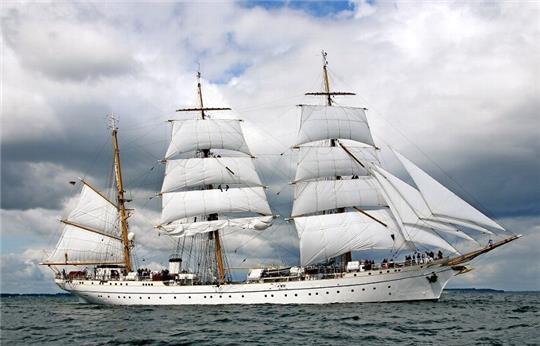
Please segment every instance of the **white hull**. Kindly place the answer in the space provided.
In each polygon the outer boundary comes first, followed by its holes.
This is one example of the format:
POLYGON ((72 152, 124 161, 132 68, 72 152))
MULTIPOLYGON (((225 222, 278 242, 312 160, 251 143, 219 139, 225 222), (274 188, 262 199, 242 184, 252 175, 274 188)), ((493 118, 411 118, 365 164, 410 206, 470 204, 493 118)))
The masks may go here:
POLYGON ((127 281, 67 280, 57 279, 56 282, 61 288, 78 296, 90 303, 118 305, 207 305, 230 304, 317 304, 340 303, 379 302, 425 300, 437 300, 451 277, 456 273, 451 267, 437 265, 435 266, 418 266, 376 270, 367 272, 345 273, 339 278, 296 281, 285 281, 269 283, 244 283, 220 285, 170 285, 157 281, 127 281), (438 279, 432 283, 428 279, 434 272, 438 279))

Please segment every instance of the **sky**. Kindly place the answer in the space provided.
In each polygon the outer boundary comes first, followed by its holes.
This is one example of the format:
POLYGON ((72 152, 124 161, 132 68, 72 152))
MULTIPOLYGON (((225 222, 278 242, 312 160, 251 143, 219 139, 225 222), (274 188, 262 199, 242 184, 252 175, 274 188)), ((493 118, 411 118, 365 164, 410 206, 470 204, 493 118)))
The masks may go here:
MULTIPOLYGON (((135 214, 129 221, 137 240, 136 259, 140 265, 156 267, 164 263, 175 242, 153 229, 159 218, 159 200, 154 197, 163 179, 163 167, 158 162, 165 153, 170 130, 166 120, 176 118, 175 108, 196 105, 196 70, 202 71, 206 105, 232 107, 230 116, 243 118, 246 136, 275 212, 286 218, 290 214, 295 156, 290 149, 298 129, 299 103, 317 102, 303 93, 322 89, 321 50, 327 50, 332 85, 336 90, 356 92, 357 96, 335 99, 339 104, 365 106, 376 143, 382 148, 395 147, 453 191, 523 238, 474 261, 475 270, 452 279, 449 287, 486 287, 509 290, 540 290, 540 114, 540 2, 430 2, 360 1, 312 2, 278 1, 125 3, 121 2, 1 2, 1 237, 0 292, 57 292, 50 270, 37 265, 58 238, 62 229, 57 219, 67 215, 78 193, 68 182, 80 176, 105 189, 113 160, 107 118, 111 112, 119 118, 120 142, 126 184, 135 214)), ((251 234, 234 234, 225 243, 231 264, 294 264, 298 262, 298 240, 293 227, 282 221, 254 238, 251 234)), ((383 163, 398 174, 403 171, 391 156, 383 156, 383 163)))

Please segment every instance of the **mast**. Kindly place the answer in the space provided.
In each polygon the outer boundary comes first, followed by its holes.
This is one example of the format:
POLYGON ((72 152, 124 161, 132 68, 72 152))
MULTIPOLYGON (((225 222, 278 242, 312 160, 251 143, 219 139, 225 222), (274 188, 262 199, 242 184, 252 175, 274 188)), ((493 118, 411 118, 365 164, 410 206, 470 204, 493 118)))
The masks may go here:
POLYGON ((128 237, 128 224, 127 220, 129 216, 125 206, 124 190, 123 183, 121 166, 120 153, 117 134, 118 130, 117 125, 117 119, 111 115, 112 140, 114 151, 114 168, 116 180, 118 208, 120 213, 121 235, 123 247, 124 261, 127 272, 132 272, 132 266, 129 240, 128 237))
MULTIPOLYGON (((215 256, 217 265, 218 273, 218 281, 221 283, 225 281, 225 270, 223 254, 222 250, 222 246, 220 237, 219 230, 215 230, 209 233, 209 240, 214 240, 215 244, 215 256)), ((206 108, 204 107, 201 83, 200 79, 202 74, 198 70, 197 75, 197 88, 199 103, 199 108, 189 108, 179 109, 176 111, 200 111, 202 120, 206 119, 205 110, 229 110, 231 109, 226 107, 216 108, 206 108)), ((208 215, 207 220, 209 221, 218 220, 218 215, 219 214, 216 213, 208 215)), ((208 158, 210 153, 210 149, 206 149, 202 150, 203 158, 208 158)), ((211 185, 207 185, 206 188, 211 189, 214 187, 211 185)))
MULTIPOLYGON (((330 86, 330 82, 328 74, 328 66, 327 53, 322 49, 321 53, 323 61, 323 79, 325 92, 321 93, 306 93, 306 95, 321 95, 326 97, 327 106, 333 106, 332 101, 332 95, 354 95, 354 93, 342 92, 331 92, 330 86)), ((352 260, 352 253, 349 251, 341 256, 341 262, 344 264, 352 260)), ((335 147, 337 138, 330 138, 330 147, 335 147)), ((335 210, 338 213, 343 213, 345 210, 345 208, 339 208, 335 210)), ((335 179, 337 180, 341 180, 341 176, 336 176, 335 179)))

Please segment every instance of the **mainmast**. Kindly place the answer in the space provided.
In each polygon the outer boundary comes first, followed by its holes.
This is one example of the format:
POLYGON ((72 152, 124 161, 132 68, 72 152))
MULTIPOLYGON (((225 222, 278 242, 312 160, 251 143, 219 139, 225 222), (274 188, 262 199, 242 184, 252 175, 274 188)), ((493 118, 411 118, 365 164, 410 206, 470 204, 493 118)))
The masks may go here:
POLYGON ((123 183, 121 166, 120 153, 117 134, 118 130, 117 125, 117 119, 111 116, 112 140, 114 151, 114 168, 116 180, 118 209, 120 214, 121 234, 125 267, 127 272, 132 272, 132 266, 130 250, 130 243, 128 237, 128 224, 127 220, 129 216, 125 206, 124 190, 123 183))
MULTIPOLYGON (((219 230, 215 230, 209 233, 209 239, 212 240, 213 239, 215 243, 215 256, 217 265, 218 273, 218 279, 220 283, 225 281, 225 268, 221 242, 220 237, 219 230)), ((198 70, 197 77, 197 88, 199 103, 199 108, 188 108, 178 109, 177 112, 188 111, 200 111, 202 120, 206 119, 205 111, 229 110, 231 109, 227 107, 213 108, 208 107, 206 108, 204 107, 201 83, 200 79, 202 74, 198 70)), ((208 215, 207 220, 209 221, 218 220, 218 216, 217 212, 212 214, 208 215)), ((202 152, 204 158, 208 158, 210 153, 210 149, 203 149, 202 152)), ((207 185, 205 189, 211 189, 214 187, 211 185, 207 185)))

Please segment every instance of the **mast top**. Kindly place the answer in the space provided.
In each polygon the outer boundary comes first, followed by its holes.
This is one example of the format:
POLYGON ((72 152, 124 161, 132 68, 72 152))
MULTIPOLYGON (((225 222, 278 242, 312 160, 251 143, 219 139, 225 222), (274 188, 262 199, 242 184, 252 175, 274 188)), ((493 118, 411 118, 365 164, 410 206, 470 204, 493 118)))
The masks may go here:
POLYGON ((111 112, 108 116, 109 120, 109 128, 113 131, 117 131, 118 129, 118 125, 119 121, 118 117, 117 117, 112 113, 111 112))
POLYGON ((203 101, 201 81, 200 63, 199 66, 197 73, 197 88, 199 103, 199 107, 189 108, 181 108, 176 110, 176 112, 200 111, 202 119, 206 119, 206 115, 205 111, 212 111, 231 110, 231 108, 227 107, 204 107, 203 101))
POLYGON ((328 73, 328 66, 327 53, 322 49, 321 53, 323 61, 323 73, 325 92, 311 92, 305 93, 305 95, 314 96, 326 96, 327 106, 332 106, 332 96, 337 95, 347 96, 348 95, 355 95, 355 93, 349 92, 338 92, 334 91, 334 92, 330 90, 330 83, 328 73))

